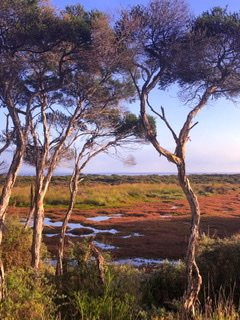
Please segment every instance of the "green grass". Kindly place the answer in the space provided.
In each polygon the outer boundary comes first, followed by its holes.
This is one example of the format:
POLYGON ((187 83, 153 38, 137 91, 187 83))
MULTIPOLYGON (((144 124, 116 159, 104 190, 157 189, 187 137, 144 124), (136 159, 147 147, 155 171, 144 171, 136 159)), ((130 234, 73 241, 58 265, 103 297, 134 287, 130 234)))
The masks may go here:
MULTIPOLYGON (((153 202, 160 201, 169 202, 183 198, 183 194, 178 184, 176 176, 160 176, 156 175, 140 176, 121 176, 113 175, 109 176, 93 175, 86 175, 83 182, 79 186, 79 191, 76 203, 76 207, 86 209, 90 208, 130 206, 137 203, 146 202, 153 202)), ((214 194, 223 194, 229 191, 240 189, 240 175, 191 175, 190 177, 194 189, 198 195, 205 196, 210 196, 214 194)), ((55 176, 53 179, 46 197, 45 202, 46 207, 65 207, 68 205, 69 195, 68 185, 69 181, 69 176, 55 176)), ((10 203, 12 206, 23 207, 29 206, 30 198, 30 185, 35 182, 33 177, 18 177, 10 203)), ((0 177, 0 185, 3 185, 4 177, 0 177)))

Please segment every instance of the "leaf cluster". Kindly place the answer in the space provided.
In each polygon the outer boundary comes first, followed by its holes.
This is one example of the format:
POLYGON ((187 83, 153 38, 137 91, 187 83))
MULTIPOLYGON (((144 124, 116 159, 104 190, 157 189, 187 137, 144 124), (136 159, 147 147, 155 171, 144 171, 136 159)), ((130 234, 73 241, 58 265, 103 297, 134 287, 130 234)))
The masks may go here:
POLYGON ((218 7, 204 13, 192 21, 190 30, 182 40, 180 57, 176 72, 180 85, 184 86, 189 85, 195 90, 196 94, 209 87, 216 86, 215 98, 223 96, 230 98, 239 94, 240 90, 240 71, 239 67, 240 59, 240 44, 239 40, 240 24, 240 16, 236 13, 229 13, 226 9, 222 9, 218 7))

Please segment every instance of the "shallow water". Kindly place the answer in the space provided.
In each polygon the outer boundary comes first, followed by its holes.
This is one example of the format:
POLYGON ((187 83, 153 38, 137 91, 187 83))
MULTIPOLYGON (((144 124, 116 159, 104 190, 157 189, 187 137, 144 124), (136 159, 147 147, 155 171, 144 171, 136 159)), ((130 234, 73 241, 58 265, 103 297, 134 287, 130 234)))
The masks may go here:
POLYGON ((174 216, 172 215, 160 215, 161 218, 172 218, 174 216))
POLYGON ((74 228, 70 226, 70 223, 69 225, 70 229, 68 232, 70 235, 71 233, 71 229, 72 230, 77 227, 77 228, 88 229, 92 230, 92 233, 91 234, 83 235, 80 236, 86 236, 100 233, 104 233, 117 234, 119 231, 115 229, 97 229, 93 227, 89 226, 85 226, 79 223, 74 226, 74 228))
MULTIPOLYGON (((157 259, 137 258, 130 258, 126 259, 122 259, 116 260, 111 262, 111 264, 120 265, 130 265, 136 267, 146 266, 153 265, 151 266, 157 265, 164 264, 162 263, 167 263, 175 265, 182 263, 182 261, 180 260, 175 260, 157 259)), ((57 263, 57 260, 55 259, 47 259, 46 262, 55 267, 57 263)), ((94 244, 100 248, 100 246, 110 246, 102 243, 97 242, 99 243, 94 242, 96 243, 94 244)), ((105 250, 111 250, 111 248, 109 249, 102 249, 105 250)))
POLYGON ((86 218, 86 220, 88 220, 98 222, 109 220, 111 219, 111 216, 98 216, 94 217, 86 218))
MULTIPOLYGON (((91 226, 86 226, 80 223, 68 223, 69 230, 68 231, 66 235, 74 237, 82 237, 93 236, 100 233, 104 233, 117 234, 118 232, 118 230, 114 229, 98 229, 91 226), (72 234, 71 231, 76 228, 89 229, 93 232, 89 234, 78 235, 72 234)), ((44 221, 44 225, 47 226, 58 227, 62 226, 62 221, 55 221, 55 222, 50 218, 45 218, 44 221)), ((53 237, 51 236, 56 236, 56 234, 46 234, 46 236, 53 237)))
POLYGON ((105 215, 92 217, 88 218, 85 219, 87 220, 97 222, 105 221, 116 218, 121 217, 122 217, 122 214, 114 214, 116 215, 111 215, 109 216, 105 215))
POLYGON ((157 259, 137 258, 129 258, 127 259, 122 259, 116 260, 115 259, 114 264, 126 264, 138 267, 140 266, 149 265, 153 265, 166 263, 177 264, 181 262, 180 260, 175 260, 157 259))
POLYGON ((54 221, 50 218, 44 218, 44 226, 47 226, 58 227, 62 226, 62 221, 54 221))
POLYGON ((125 236, 122 236, 123 239, 126 239, 134 237, 140 237, 145 235, 136 232, 125 236))
POLYGON ((93 241, 94 244, 98 247, 103 250, 111 250, 118 249, 118 247, 111 245, 96 241, 93 241))

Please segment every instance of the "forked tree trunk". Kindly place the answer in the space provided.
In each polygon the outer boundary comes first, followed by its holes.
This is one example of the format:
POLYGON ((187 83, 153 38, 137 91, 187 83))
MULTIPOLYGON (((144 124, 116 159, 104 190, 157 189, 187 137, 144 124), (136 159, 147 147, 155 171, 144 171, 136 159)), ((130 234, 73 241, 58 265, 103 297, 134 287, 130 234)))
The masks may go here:
POLYGON ((190 182, 186 175, 185 168, 185 164, 183 160, 183 164, 177 167, 178 169, 178 176, 180 185, 188 201, 191 211, 192 216, 191 231, 188 244, 186 260, 187 272, 187 287, 183 299, 183 315, 184 319, 195 319, 195 307, 198 297, 202 282, 202 278, 199 271, 195 258, 196 254, 196 248, 198 241, 199 237, 200 215, 200 209, 197 197, 191 187, 190 182))
POLYGON ((66 140, 70 135, 73 129, 75 121, 78 115, 79 109, 78 107, 74 113, 69 122, 65 132, 58 143, 52 156, 50 161, 48 159, 50 147, 50 137, 49 128, 47 124, 47 118, 44 109, 42 112, 43 125, 44 137, 44 149, 40 163, 36 167, 37 171, 36 180, 36 185, 34 207, 34 226, 33 230, 32 253, 32 267, 37 271, 39 267, 40 259, 40 252, 41 246, 43 225, 44 215, 44 201, 49 185, 51 181, 54 170, 55 169, 59 159, 59 154, 60 154, 66 140), (44 174, 44 170, 48 162, 50 163, 47 170, 46 177, 44 174))
MULTIPOLYGON (((2 242, 3 231, 6 213, 7 207, 8 207, 13 188, 23 159, 25 150, 25 144, 21 144, 21 146, 16 149, 13 157, 12 162, 7 174, 6 181, 3 188, 0 200, 0 246, 2 242)), ((0 259, 0 301, 4 298, 5 286, 4 268, 1 256, 0 259)))
POLYGON ((71 179, 70 184, 70 200, 69 204, 68 209, 64 218, 61 230, 58 247, 57 260, 56 271, 56 275, 59 276, 63 275, 63 259, 64 255, 65 237, 66 232, 68 223, 70 219, 76 199, 77 194, 78 190, 79 174, 75 171, 71 179))

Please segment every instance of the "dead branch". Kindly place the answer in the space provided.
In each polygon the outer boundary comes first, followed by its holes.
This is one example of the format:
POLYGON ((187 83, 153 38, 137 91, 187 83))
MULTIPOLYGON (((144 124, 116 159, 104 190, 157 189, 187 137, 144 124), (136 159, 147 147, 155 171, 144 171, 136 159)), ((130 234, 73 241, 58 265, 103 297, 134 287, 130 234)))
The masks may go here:
POLYGON ((99 274, 99 277, 102 283, 104 284, 105 282, 105 260, 103 256, 99 250, 96 247, 93 241, 90 245, 91 251, 97 262, 99 274))

